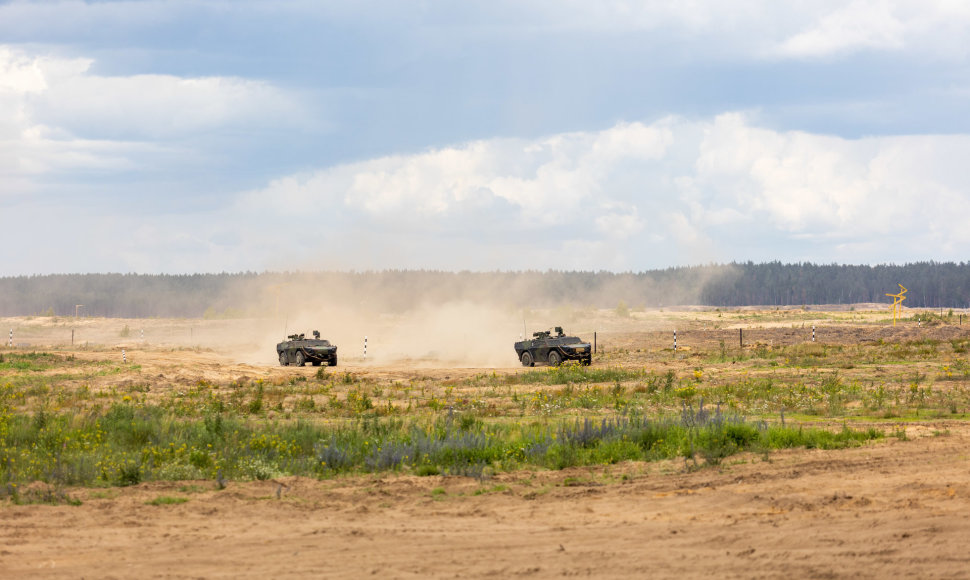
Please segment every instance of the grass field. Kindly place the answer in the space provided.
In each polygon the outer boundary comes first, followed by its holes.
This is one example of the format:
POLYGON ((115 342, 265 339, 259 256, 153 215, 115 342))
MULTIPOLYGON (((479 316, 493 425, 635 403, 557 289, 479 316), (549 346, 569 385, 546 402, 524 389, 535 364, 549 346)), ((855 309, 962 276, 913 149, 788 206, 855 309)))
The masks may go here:
POLYGON ((248 366, 232 378, 234 363, 213 350, 182 345, 132 344, 120 361, 117 348, 93 344, 79 350, 54 343, 42 348, 0 350, 0 495, 23 502, 19 489, 36 480, 55 486, 123 486, 151 480, 263 480, 292 474, 326 479, 340 474, 389 471, 428 475, 451 474, 486 478, 495 472, 681 458, 689 469, 716 465, 727 456, 744 451, 763 453, 790 447, 838 448, 888 436, 905 436, 905 422, 921 419, 965 419, 970 406, 969 332, 951 315, 918 314, 890 326, 881 311, 824 313, 788 310, 654 313, 654 317, 681 328, 677 351, 668 332, 637 329, 652 323, 629 316, 598 321, 609 328, 590 368, 569 364, 556 368, 455 369, 454 374, 408 364, 368 365, 359 360, 335 369, 248 366), (176 381, 142 366, 139 359, 188 368, 176 381), (203 371, 205 365, 226 369, 213 380, 203 371), (819 328, 813 342, 805 321, 819 328))

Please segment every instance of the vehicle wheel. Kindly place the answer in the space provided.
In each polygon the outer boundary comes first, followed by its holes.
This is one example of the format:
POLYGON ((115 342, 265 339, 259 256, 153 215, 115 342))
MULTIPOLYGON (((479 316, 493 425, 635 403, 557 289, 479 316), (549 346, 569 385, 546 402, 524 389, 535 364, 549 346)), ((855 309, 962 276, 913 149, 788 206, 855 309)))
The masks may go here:
POLYGON ((526 351, 521 355, 521 362, 523 366, 528 367, 534 367, 534 361, 532 356, 530 352, 526 351))
POLYGON ((321 361, 317 360, 313 360, 315 361, 311 361, 312 366, 319 366, 321 365, 321 361))
POLYGON ((556 351, 551 351, 548 356, 548 361, 549 365, 554 366, 559 366, 562 362, 560 354, 556 351))
POLYGON ((582 360, 582 365, 585 366, 590 366, 591 364, 591 358, 586 358, 582 360))
POLYGON ((297 352, 295 359, 296 366, 300 366, 301 367, 305 365, 305 358, 302 352, 297 352))
POLYGON ((279 361, 281 366, 286 366, 288 365, 288 361, 287 356, 285 351, 279 353, 279 361))
POLYGON ((328 362, 329 366, 336 366, 337 364, 337 357, 335 356, 328 362))

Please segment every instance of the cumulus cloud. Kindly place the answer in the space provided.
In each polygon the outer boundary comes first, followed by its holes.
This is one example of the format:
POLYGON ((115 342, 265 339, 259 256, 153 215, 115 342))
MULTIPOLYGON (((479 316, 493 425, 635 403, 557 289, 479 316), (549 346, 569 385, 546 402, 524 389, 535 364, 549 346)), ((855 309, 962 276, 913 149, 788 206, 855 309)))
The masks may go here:
POLYGON ((960 212, 970 209, 967 193, 970 180, 955 173, 960 157, 970 151, 970 137, 964 135, 879 137, 852 140, 797 132, 780 133, 751 126, 740 114, 721 115, 709 124, 700 145, 692 187, 716 193, 729 209, 765 220, 780 234, 797 234, 805 238, 855 240, 899 234, 921 239, 931 227, 954 241, 966 237, 959 228, 945 225, 948 220, 938 209, 960 212))
POLYGON ((410 224, 422 230, 429 227, 465 231, 486 225, 516 231, 570 225, 582 218, 600 219, 603 228, 613 224, 609 235, 627 235, 641 228, 632 205, 620 202, 633 184, 617 184, 620 180, 637 178, 641 168, 654 165, 663 158, 673 135, 664 121, 649 126, 639 123, 622 124, 600 132, 566 133, 534 140, 514 139, 492 139, 410 155, 397 155, 323 170, 312 174, 278 179, 263 189, 246 194, 240 206, 288 217, 312 207, 337 208, 377 223, 410 224), (606 191, 616 183, 617 192, 606 191), (631 212, 618 216, 616 210, 631 212))
MULTIPOLYGON (((553 135, 533 140, 497 139, 334 167, 297 178, 283 178, 243 195, 234 210, 243 222, 259 216, 265 231, 285 222, 286 227, 323 223, 333 228, 325 238, 331 242, 378 233, 393 250, 385 261, 380 251, 355 256, 355 244, 342 245, 341 252, 369 267, 487 267, 496 261, 508 267, 534 267, 643 269, 693 261, 769 258, 854 261, 873 259, 871 255, 852 255, 860 248, 871 252, 872 240, 906 236, 917 247, 956 250, 969 236, 950 216, 970 211, 970 178, 961 172, 962 158, 970 152, 970 137, 962 135, 849 139, 793 131, 781 132, 757 126, 743 114, 731 113, 704 120, 665 118, 650 124, 624 123, 599 131, 553 135), (502 259, 467 262, 468 257, 488 254, 502 259), (490 215, 491 200, 502 201, 490 215)), ((312 256, 312 243, 303 249, 312 256)))
MULTIPOLYGON (((136 226, 105 216, 97 219, 98 231, 87 250, 64 255, 107 256, 140 272, 264 269, 358 269, 381 268, 502 269, 540 268, 638 270, 688 263, 766 259, 854 262, 918 259, 963 259, 970 236, 956 217, 970 212, 970 179, 962 168, 970 150, 970 135, 904 136, 851 139, 761 127, 739 112, 703 119, 665 118, 649 123, 623 123, 598 131, 564 133, 532 139, 494 139, 347 164, 276 179, 260 189, 243 192, 229 208, 195 214, 142 216, 136 226)), ((0 213, 0 228, 29 236, 22 221, 0 213)), ((79 235, 89 222, 79 219, 66 235, 79 235)), ((36 263, 28 248, 23 261, 36 263)), ((55 263, 52 270, 77 270, 55 263)))

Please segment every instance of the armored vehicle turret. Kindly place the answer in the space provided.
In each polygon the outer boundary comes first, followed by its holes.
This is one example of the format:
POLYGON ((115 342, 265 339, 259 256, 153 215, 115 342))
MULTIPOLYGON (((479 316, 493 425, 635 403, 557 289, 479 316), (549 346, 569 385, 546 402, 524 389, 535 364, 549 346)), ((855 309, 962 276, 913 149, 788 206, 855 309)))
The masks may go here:
POLYGON ((310 362, 313 366, 319 366, 325 362, 330 366, 337 366, 337 346, 332 344, 327 340, 321 339, 319 331, 313 330, 313 339, 306 339, 304 333, 289 335, 286 341, 277 344, 276 348, 281 366, 295 365, 304 366, 306 362, 310 362))
POLYGON ((533 339, 516 342, 514 346, 517 355, 523 366, 532 367, 536 363, 547 363, 552 366, 557 366, 568 360, 577 360, 583 365, 591 365, 591 344, 573 336, 566 336, 561 327, 555 327, 555 334, 551 331, 533 332, 533 339))

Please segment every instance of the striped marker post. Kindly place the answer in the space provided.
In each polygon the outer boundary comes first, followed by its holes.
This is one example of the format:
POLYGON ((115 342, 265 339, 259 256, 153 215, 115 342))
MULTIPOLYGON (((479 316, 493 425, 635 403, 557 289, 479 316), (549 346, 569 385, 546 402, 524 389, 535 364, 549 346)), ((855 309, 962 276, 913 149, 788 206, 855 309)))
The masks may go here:
POLYGON ((673 337, 673 350, 676 351, 677 349, 677 332, 678 331, 674 330, 673 337))
POLYGON ((921 328, 921 317, 918 317, 918 328, 921 328))
POLYGON ((816 340, 816 329, 815 325, 813 325, 812 330, 812 342, 815 342, 816 340))
POLYGON ((141 329, 140 332, 140 336, 141 340, 144 340, 144 329, 141 329))
POLYGON ((9 339, 8 346, 12 348, 13 344, 13 329, 11 328, 9 332, 9 339))
POLYGON ((127 364, 126 352, 125 349, 122 349, 122 353, 123 361, 124 364, 127 364))
POLYGON ((367 355, 367 345, 368 339, 366 335, 364 338, 363 354, 363 358, 366 359, 367 355))

